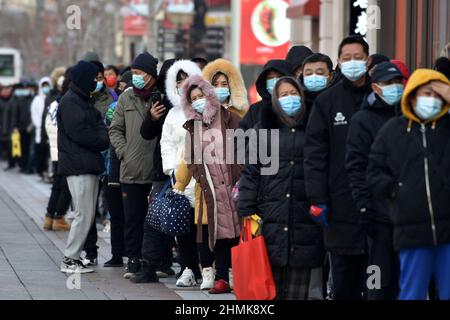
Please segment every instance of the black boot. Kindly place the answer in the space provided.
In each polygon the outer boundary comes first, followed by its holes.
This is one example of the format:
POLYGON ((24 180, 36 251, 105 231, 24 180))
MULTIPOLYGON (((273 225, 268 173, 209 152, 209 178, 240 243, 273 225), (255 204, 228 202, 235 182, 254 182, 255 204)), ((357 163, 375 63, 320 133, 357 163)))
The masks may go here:
POLYGON ((130 277, 130 281, 134 283, 155 283, 159 282, 159 279, 153 267, 152 269, 148 263, 149 262, 144 261, 141 270, 137 273, 133 275, 130 277))
POLYGON ((104 267, 123 267, 123 258, 118 256, 113 256, 110 260, 104 263, 104 267))

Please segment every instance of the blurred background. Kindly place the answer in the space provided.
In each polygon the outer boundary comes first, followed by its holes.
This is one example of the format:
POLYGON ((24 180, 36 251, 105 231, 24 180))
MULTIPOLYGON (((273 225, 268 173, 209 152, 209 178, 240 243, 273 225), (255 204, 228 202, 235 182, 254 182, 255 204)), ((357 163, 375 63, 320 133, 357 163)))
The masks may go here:
MULTIPOLYGON (((339 43, 347 34, 363 34, 370 45, 371 53, 382 53, 390 57, 402 60, 412 69, 419 67, 430 67, 450 41, 450 1, 446 0, 236 0, 50 0, 0 0, 0 47, 17 49, 20 56, 14 64, 25 74, 37 78, 50 72, 54 67, 71 65, 87 51, 91 50, 97 52, 105 64, 128 65, 139 52, 147 50, 160 59, 202 57, 208 60, 223 57, 240 66, 246 82, 250 86, 264 63, 270 59, 284 59, 289 48, 297 44, 309 46, 313 51, 328 54, 335 62, 339 43), (72 29, 67 23, 79 13, 79 28, 72 29)), ((0 75, 8 74, 14 54, 0 55, 0 75)))

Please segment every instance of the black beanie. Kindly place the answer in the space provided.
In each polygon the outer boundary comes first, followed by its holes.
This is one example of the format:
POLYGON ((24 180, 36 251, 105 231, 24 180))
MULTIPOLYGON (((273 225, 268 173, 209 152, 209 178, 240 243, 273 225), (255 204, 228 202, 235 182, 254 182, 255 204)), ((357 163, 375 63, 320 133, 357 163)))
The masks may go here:
POLYGON ((99 71, 98 67, 92 63, 85 61, 80 61, 71 69, 71 82, 77 87, 84 93, 88 95, 95 90, 96 86, 95 78, 96 78, 99 71))
POLYGON ((449 59, 445 57, 441 57, 437 59, 435 63, 435 69, 440 72, 443 73, 450 81, 450 59, 449 59))
POLYGON ((131 68, 136 69, 146 72, 146 73, 152 75, 155 79, 157 76, 157 69, 158 59, 154 58, 150 53, 146 52, 143 53, 138 55, 133 62, 131 68))
POLYGON ((286 57, 286 61, 290 63, 292 66, 293 71, 302 66, 305 59, 313 54, 313 53, 310 48, 307 47, 302 45, 298 45, 300 46, 293 46, 289 51, 286 57))
POLYGON ((104 73, 105 67, 104 69, 104 65, 101 62, 97 61, 88 61, 91 63, 95 65, 96 65, 99 70, 99 72, 104 73))

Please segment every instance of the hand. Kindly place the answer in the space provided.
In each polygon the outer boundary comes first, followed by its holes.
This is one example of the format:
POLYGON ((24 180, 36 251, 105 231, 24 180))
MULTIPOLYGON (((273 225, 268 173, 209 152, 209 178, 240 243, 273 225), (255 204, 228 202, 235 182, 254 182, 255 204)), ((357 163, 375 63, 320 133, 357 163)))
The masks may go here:
POLYGON ((448 103, 450 103, 450 85, 447 85, 447 84, 440 81, 433 81, 430 83, 433 91, 434 91, 438 94, 448 103))
POLYGON ((164 105, 160 104, 159 101, 158 101, 153 104, 150 110, 150 112, 152 120, 156 122, 157 121, 162 117, 165 112, 166 109, 164 105))
POLYGON ((311 205, 309 213, 314 222, 315 222, 325 228, 327 228, 329 225, 327 221, 328 212, 329 210, 327 205, 326 204, 323 204, 319 205, 311 205))

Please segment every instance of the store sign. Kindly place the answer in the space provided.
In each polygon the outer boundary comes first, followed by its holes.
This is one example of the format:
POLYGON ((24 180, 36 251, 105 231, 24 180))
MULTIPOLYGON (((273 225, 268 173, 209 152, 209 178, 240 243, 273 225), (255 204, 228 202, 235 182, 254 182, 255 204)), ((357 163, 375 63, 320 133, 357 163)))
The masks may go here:
POLYGON ((290 32, 290 21, 286 16, 286 11, 289 5, 289 1, 279 0, 241 0, 241 52, 240 59, 242 64, 256 64, 260 65, 264 64, 271 59, 284 59, 289 48, 290 32))
POLYGON ((148 0, 128 0, 127 6, 125 6, 121 11, 123 16, 123 32, 124 36, 144 36, 148 29, 148 24, 147 20, 149 8, 148 5, 148 0))

